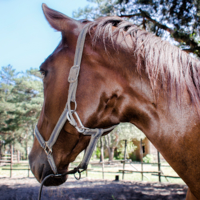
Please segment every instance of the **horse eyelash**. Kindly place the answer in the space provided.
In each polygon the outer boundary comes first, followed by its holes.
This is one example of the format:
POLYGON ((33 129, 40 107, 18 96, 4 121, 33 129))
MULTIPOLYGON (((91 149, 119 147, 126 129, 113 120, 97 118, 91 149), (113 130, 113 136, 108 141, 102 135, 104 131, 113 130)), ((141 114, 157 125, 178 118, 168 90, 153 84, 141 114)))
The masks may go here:
POLYGON ((45 78, 47 74, 47 71, 43 70, 39 70, 40 74, 44 77, 42 78, 45 78))

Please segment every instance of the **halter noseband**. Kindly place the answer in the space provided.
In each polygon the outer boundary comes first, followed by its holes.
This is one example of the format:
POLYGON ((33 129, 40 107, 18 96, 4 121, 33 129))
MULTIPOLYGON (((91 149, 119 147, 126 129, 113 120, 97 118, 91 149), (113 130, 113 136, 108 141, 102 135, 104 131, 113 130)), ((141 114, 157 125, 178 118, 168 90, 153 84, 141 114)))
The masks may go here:
POLYGON ((116 125, 106 129, 97 128, 93 129, 84 127, 82 123, 76 110, 77 106, 76 101, 76 94, 78 82, 78 78, 80 69, 80 67, 85 39, 87 32, 89 24, 83 28, 78 37, 75 54, 74 61, 74 65, 71 67, 68 79, 69 84, 70 82, 68 93, 68 97, 66 105, 48 141, 45 141, 41 135, 36 124, 35 131, 35 135, 39 143, 44 150, 47 155, 47 159, 54 174, 51 174, 44 178, 41 184, 39 198, 40 200, 42 187, 44 183, 48 178, 52 177, 59 178, 68 174, 74 174, 77 172, 79 173, 79 177, 82 171, 86 170, 90 159, 97 142, 104 132, 110 131, 116 127, 116 125), (56 166, 53 157, 52 152, 52 148, 56 141, 60 133, 60 132, 67 120, 68 120, 70 124, 76 128, 78 132, 84 135, 90 135, 91 137, 90 142, 87 148, 83 159, 77 168, 76 168, 63 174, 58 174, 56 166), (71 107, 71 103, 74 103, 75 107, 72 111, 71 107), (78 122, 78 124, 74 117, 75 116, 78 122))

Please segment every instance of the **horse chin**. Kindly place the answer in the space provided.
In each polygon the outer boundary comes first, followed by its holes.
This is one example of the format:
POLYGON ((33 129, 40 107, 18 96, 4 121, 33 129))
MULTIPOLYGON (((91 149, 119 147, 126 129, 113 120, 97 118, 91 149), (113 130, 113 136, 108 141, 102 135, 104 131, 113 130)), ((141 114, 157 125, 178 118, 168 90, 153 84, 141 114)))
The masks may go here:
MULTIPOLYGON (((66 175, 60 176, 56 176, 56 175, 52 177, 50 177, 44 182, 44 186, 58 186, 62 184, 67 180, 68 176, 67 173, 66 175)), ((58 174, 63 174, 67 172, 68 170, 68 168, 69 164, 65 169, 61 170, 58 170, 58 174)), ((45 175, 44 179, 46 177, 45 175)))
POLYGON ((48 180, 44 182, 44 186, 58 186, 62 184, 66 181, 68 176, 66 174, 65 176, 59 177, 52 177, 48 178, 48 180))

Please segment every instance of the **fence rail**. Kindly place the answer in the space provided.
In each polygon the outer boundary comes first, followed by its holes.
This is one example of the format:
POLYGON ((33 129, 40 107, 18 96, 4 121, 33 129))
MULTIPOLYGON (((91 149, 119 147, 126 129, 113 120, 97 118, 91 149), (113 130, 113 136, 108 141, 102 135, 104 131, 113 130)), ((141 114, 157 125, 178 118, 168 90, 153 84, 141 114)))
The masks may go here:
MULTIPOLYGON (((162 170, 161 171, 151 170, 138 170, 135 166, 134 168, 135 165, 140 166, 138 165, 143 163, 138 163, 130 162, 130 160, 126 160, 126 162, 123 161, 125 160, 119 160, 121 161, 107 162, 109 161, 103 162, 90 162, 90 165, 93 167, 89 167, 86 171, 86 176, 88 176, 88 172, 97 173, 101 173, 103 179, 105 178, 105 174, 122 174, 122 179, 125 179, 123 175, 128 174, 133 174, 137 173, 141 174, 141 180, 143 180, 143 177, 149 178, 144 175, 146 174, 150 174, 153 176, 158 176, 158 181, 161 181, 161 177, 167 178, 171 178, 176 179, 181 177, 170 175, 168 175, 164 174, 162 170), (112 167, 111 163, 112 164, 119 164, 122 168, 120 169, 109 170, 105 170, 105 168, 96 168, 102 166, 108 166, 112 167), (133 170, 127 169, 123 169, 124 167, 123 168, 123 163, 125 163, 125 166, 129 165, 133 167, 133 170)), ((10 177, 13 177, 13 173, 11 172, 19 170, 20 171, 27 171, 27 177, 30 177, 30 173, 31 173, 28 163, 29 162, 18 162, 12 163, 9 161, 7 161, 5 166, 1 167, 1 170, 10 171, 10 177), (19 164, 20 166, 16 167, 15 164, 19 164)), ((76 165, 80 162, 74 162, 73 165, 76 165)), ((155 163, 150 164, 150 163, 147 165, 155 165, 155 163)), ((167 165, 163 165, 163 166, 168 167, 167 165)), ((73 168, 73 166, 70 167, 73 168)))
MULTIPOLYGON (((144 177, 149 180, 149 179, 146 174, 150 174, 153 176, 158 176, 158 181, 161 182, 161 177, 164 177, 168 182, 167 178, 171 178, 176 179, 180 178, 179 176, 167 175, 163 173, 162 168, 163 167, 169 167, 171 166, 165 164, 165 165, 161 164, 160 160, 160 156, 159 152, 157 152, 157 156, 158 158, 156 163, 149 163, 147 164, 157 166, 157 170, 144 170, 145 166, 147 163, 142 162, 137 164, 140 164, 140 171, 139 169, 135 167, 136 163, 135 163, 130 160, 126 159, 126 152, 127 142, 125 139, 124 159, 122 160, 107 161, 103 159, 102 158, 102 162, 97 162, 91 161, 89 164, 94 167, 94 168, 89 167, 86 171, 86 176, 88 176, 88 172, 102 173, 102 178, 104 179, 106 173, 122 175, 122 179, 124 180, 125 174, 129 174, 140 173, 141 175, 141 180, 145 179, 144 178, 144 177), (119 164, 119 165, 121 169, 109 170, 105 170, 105 166, 107 165, 111 165, 112 164, 119 164), (131 170, 129 169, 125 169, 128 164, 131 168, 131 170), (94 169, 98 166, 98 167, 101 166, 102 167, 98 169, 94 169)), ((22 171, 26 171, 27 169, 27 176, 30 177, 30 169, 28 163, 29 162, 25 162, 19 161, 17 158, 14 162, 14 157, 17 157, 9 153, 9 155, 4 156, 4 159, 0 160, 0 165, 2 170, 9 170, 10 172, 10 177, 13 177, 13 171, 18 171, 16 170, 22 171), (19 164, 23 166, 17 167, 15 165, 15 164, 19 164)), ((141 140, 140 151, 143 159, 143 155, 142 142, 141 140)), ((80 162, 73 162, 72 165, 76 165, 80 162)))

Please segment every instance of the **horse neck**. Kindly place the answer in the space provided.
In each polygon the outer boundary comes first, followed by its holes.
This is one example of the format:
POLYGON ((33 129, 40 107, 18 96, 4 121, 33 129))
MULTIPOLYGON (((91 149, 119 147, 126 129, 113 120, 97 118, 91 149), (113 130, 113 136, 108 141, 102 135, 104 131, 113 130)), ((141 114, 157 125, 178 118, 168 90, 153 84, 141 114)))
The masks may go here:
MULTIPOLYGON (((200 117, 193 103, 186 87, 181 88, 181 92, 178 94, 176 88, 170 87, 171 92, 169 93, 167 88, 158 88, 158 92, 156 94, 157 89, 155 84, 153 89, 143 62, 141 58, 141 63, 138 63, 138 57, 130 54, 130 51, 125 51, 127 48, 127 44, 132 45, 131 40, 124 45, 124 48, 119 48, 123 51, 116 52, 114 51, 110 53, 114 59, 109 58, 107 62, 112 66, 112 70, 119 74, 115 77, 122 77, 117 79, 116 84, 120 82, 119 91, 121 86, 121 94, 122 98, 117 99, 123 99, 123 103, 115 104, 120 106, 118 110, 120 114, 119 118, 121 122, 130 122, 135 125, 144 132, 147 137, 161 153, 168 162, 191 189, 192 193, 200 199, 200 193, 199 189, 200 185, 200 175, 199 171, 200 161, 198 158, 200 154, 200 147, 199 149, 200 139, 199 135, 200 129, 200 117), (182 97, 177 99, 177 95, 182 97), (194 162, 196 166, 192 166, 194 162), (138 64, 141 66, 138 68, 138 64)), ((155 79, 155 82, 159 80, 159 76, 155 79)), ((173 71, 175 69, 169 68, 173 71)))
POLYGON ((187 90, 182 91, 182 95, 180 105, 177 101, 177 94, 175 90, 171 92, 170 97, 164 90, 160 90, 156 97, 152 90, 147 76, 144 75, 137 78, 135 77, 129 85, 131 85, 134 92, 130 93, 130 100, 128 113, 129 119, 127 120, 135 125, 144 132, 147 137, 161 153, 167 161, 187 184, 190 188, 191 185, 194 194, 198 188, 194 188, 194 182, 198 183, 195 187, 200 185, 200 175, 195 175, 194 173, 199 174, 199 168, 197 167, 193 167, 191 163, 195 163, 199 167, 200 162, 198 158, 200 153, 200 147, 199 149, 200 139, 199 135, 200 129, 200 117, 194 105, 191 101, 191 99, 187 90), (194 176, 190 175, 194 174, 194 176))
POLYGON ((152 82, 149 78, 150 74, 147 74, 146 69, 141 58, 140 63, 137 62, 138 58, 130 55, 130 52, 121 51, 118 55, 115 55, 115 59, 114 70, 118 71, 119 75, 123 76, 123 82, 125 79, 126 84, 123 83, 123 91, 127 97, 129 103, 126 107, 129 109, 124 110, 123 114, 129 117, 127 118, 120 117, 124 120, 131 122, 144 132, 153 142, 158 149, 160 149, 160 143, 165 137, 170 138, 169 136, 172 135, 174 140, 189 134, 193 132, 196 127, 200 127, 200 114, 198 111, 198 106, 191 100, 191 96, 188 91, 186 83, 182 82, 181 91, 177 90, 175 83, 173 88, 172 85, 169 92, 167 83, 160 83, 160 79, 162 80, 163 77, 159 77, 155 81, 154 88, 152 88, 152 82))
MULTIPOLYGON (((195 106, 191 101, 191 99, 187 89, 183 90, 181 96, 181 101, 179 102, 177 98, 177 94, 175 88, 169 95, 165 89, 160 89, 156 93, 152 90, 150 82, 144 70, 139 73, 129 73, 129 80, 131 80, 128 85, 131 87, 128 94, 129 98, 129 103, 127 111, 125 115, 130 117, 125 120, 132 123, 142 130, 146 135, 152 142, 161 152, 165 147, 166 141, 172 144, 176 142, 181 138, 186 137, 192 134, 199 133, 200 127, 200 117, 195 106), (164 140, 165 144, 163 145, 164 140)), ((135 66, 134 65, 132 71, 136 72, 135 66)), ((126 88, 123 89, 126 91, 126 88)))

